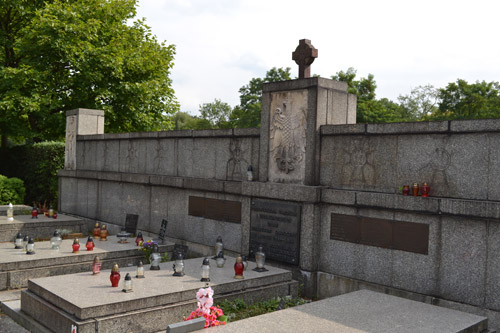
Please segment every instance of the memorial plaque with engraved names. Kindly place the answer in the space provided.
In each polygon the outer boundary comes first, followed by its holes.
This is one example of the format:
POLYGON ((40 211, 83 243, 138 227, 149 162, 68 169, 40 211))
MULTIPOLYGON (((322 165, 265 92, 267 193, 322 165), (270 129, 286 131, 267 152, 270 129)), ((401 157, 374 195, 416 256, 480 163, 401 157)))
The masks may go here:
POLYGON ((193 216, 202 217, 215 220, 234 223, 241 223, 241 202, 200 197, 193 196, 189 196, 188 211, 188 215, 193 216))
POLYGON ((205 198, 205 213, 204 217, 215 220, 222 221, 223 219, 223 201, 217 199, 205 198))
POLYGON ((364 217, 331 213, 331 222, 330 239, 337 240, 366 245, 398 250, 428 255, 429 229, 429 225, 425 224, 364 217))
POLYGON ((298 204, 271 200, 253 199, 251 206, 250 248, 250 254, 255 253, 259 246, 263 246, 266 258, 295 265, 299 265, 300 239, 301 213, 301 206, 298 204))
POLYGON ((137 232, 137 228, 138 220, 139 216, 135 214, 126 214, 125 228, 126 232, 133 234, 136 234, 137 232))
POLYGON ((188 214, 192 216, 194 216, 203 217, 205 212, 205 198, 201 197, 191 196, 189 196, 189 203, 188 214))

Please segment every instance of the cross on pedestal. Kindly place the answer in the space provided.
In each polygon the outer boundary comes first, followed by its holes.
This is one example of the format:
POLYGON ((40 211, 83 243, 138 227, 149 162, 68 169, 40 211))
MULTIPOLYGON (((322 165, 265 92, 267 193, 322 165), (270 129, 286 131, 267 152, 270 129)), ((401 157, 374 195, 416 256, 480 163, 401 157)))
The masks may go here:
POLYGON ((314 61, 314 59, 318 57, 318 50, 312 46, 311 41, 307 39, 303 39, 299 41, 299 44, 296 49, 292 54, 292 58, 299 66, 299 79, 308 78, 310 77, 310 66, 314 61))

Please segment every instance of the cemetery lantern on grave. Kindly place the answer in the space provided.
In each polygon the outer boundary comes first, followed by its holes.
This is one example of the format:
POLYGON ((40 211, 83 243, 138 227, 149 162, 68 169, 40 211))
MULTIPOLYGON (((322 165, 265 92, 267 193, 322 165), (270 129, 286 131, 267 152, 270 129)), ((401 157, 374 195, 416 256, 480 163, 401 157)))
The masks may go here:
POLYGON ((223 245, 221 236, 218 236, 218 237, 215 244, 214 251, 215 253, 213 259, 216 259, 218 257, 219 253, 223 251, 223 245))
POLYGON ((80 244, 79 243, 79 239, 77 238, 75 238, 72 246, 73 252, 71 253, 79 253, 80 244))
POLYGON ((249 165, 247 169, 247 180, 249 181, 253 181, 253 170, 252 165, 249 165))
POLYGON ((117 235, 118 239, 119 239, 118 243, 123 244, 124 244, 128 243, 128 239, 130 235, 131 234, 126 231, 125 227, 122 227, 121 231, 117 235))
POLYGON ((57 231, 58 230, 54 231, 53 235, 50 240, 51 248, 54 250, 59 250, 62 242, 62 238, 59 232, 57 231))
POLYGON ((244 266, 244 271, 246 271, 248 266, 248 261, 246 256, 242 256, 242 262, 244 266))
POLYGON ((23 237, 21 233, 17 233, 14 245, 15 245, 15 249, 23 249, 24 246, 23 241, 23 237))
POLYGON ((38 217, 38 210, 36 206, 33 206, 32 210, 31 211, 31 218, 33 219, 37 219, 38 217))
POLYGON ((100 239, 100 235, 101 229, 99 226, 99 223, 96 222, 95 227, 93 229, 93 233, 94 239, 98 240, 100 239))
POLYGON ((150 269, 151 270, 160 270, 160 266, 159 265, 161 261, 161 256, 159 252, 159 249, 157 244, 154 244, 153 247, 153 251, 151 254, 149 259, 151 264, 150 269))
POLYGON ((144 267, 142 262, 141 260, 138 264, 136 274, 136 278, 145 278, 144 273, 144 267))
POLYGON ((24 235, 26 236, 23 239, 23 247, 26 252, 28 242, 29 242, 30 237, 28 235, 24 235))
POLYGON ((92 237, 89 236, 87 240, 86 245, 87 251, 92 251, 95 246, 94 242, 92 238, 92 237))
POLYGON ((119 267, 117 263, 115 263, 112 268, 110 276, 110 282, 111 280, 112 287, 118 287, 118 286, 120 279, 119 267))
POLYGON ((48 217, 49 217, 53 218, 54 216, 54 210, 52 205, 51 204, 48 212, 48 217))
POLYGON ((185 275, 184 270, 184 265, 183 254, 180 252, 178 252, 176 256, 176 259, 174 264, 173 265, 174 272, 173 276, 183 276, 185 275))
POLYGON ((28 242, 26 246, 26 254, 31 255, 35 254, 35 244, 33 238, 30 237, 28 242))
POLYGON ((132 281, 131 277, 129 273, 127 273, 124 279, 124 286, 122 290, 124 292, 129 293, 127 292, 132 292, 132 281))
POLYGON ((144 239, 142 233, 143 232, 138 232, 138 234, 136 238, 135 242, 137 246, 140 246, 141 242, 144 243, 144 239))
POLYGON ((218 268, 223 268, 224 266, 225 260, 226 260, 223 255, 223 253, 221 250, 217 256, 216 260, 216 264, 218 268))
POLYGON ((263 272, 268 271, 265 267, 264 269, 265 259, 266 257, 264 252, 263 251, 263 247, 259 245, 258 250, 255 254, 256 263, 257 267, 253 269, 254 271, 259 272, 263 272))
POLYGON ((107 241, 108 232, 107 228, 105 224, 103 224, 100 229, 100 240, 103 241, 107 241))
POLYGON ((92 266, 92 274, 94 275, 99 274, 101 269, 101 264, 100 259, 97 255, 94 259, 92 266))
POLYGON ((14 217, 14 211, 12 203, 9 203, 7 210, 7 219, 8 221, 12 221, 14 220, 13 215, 14 217))
POLYGON ((201 282, 210 282, 210 263, 208 258, 204 258, 201 268, 201 282))
POLYGON ((236 279, 242 279, 244 278, 243 274, 244 268, 243 260, 241 256, 239 255, 236 260, 235 264, 234 265, 235 276, 233 277, 236 279))

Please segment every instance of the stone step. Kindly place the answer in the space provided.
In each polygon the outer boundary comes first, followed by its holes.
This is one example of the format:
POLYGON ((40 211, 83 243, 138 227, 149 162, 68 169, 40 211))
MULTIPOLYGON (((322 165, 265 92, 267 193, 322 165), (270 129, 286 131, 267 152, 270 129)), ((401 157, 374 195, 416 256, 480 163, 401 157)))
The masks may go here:
MULTIPOLYGON (((196 292, 206 284, 200 281, 201 258, 185 260, 185 277, 173 277, 172 263, 162 263, 159 271, 151 271, 147 265, 144 279, 133 279, 133 293, 122 293, 122 284, 117 288, 112 288, 109 279, 109 270, 95 276, 85 273, 30 280, 28 288, 21 293, 21 307, 23 312, 53 332, 70 332, 72 326, 76 326, 79 333, 92 332, 121 332, 130 331, 150 332, 165 331, 169 324, 177 323, 196 309, 196 292)), ((249 263, 249 268, 245 273, 245 279, 234 279, 234 258, 228 258, 224 268, 216 268, 213 261, 210 274, 211 286, 215 292, 214 298, 217 300, 241 298, 250 303, 278 296, 297 295, 298 283, 292 280, 291 272, 278 268, 268 267, 269 271, 260 273, 250 270, 255 267, 255 263, 249 263)), ((121 270, 122 280, 127 271, 135 277, 135 267, 128 267, 121 270)))
POLYGON ((2 311, 22 327, 31 332, 42 333, 50 333, 52 332, 29 316, 21 311, 21 300, 15 300, 13 301, 1 302, 1 307, 2 311))
MULTIPOLYGON (((61 245, 60 250, 52 250, 49 241, 35 243, 35 254, 31 255, 25 254, 24 250, 15 249, 12 243, 0 243, 0 290, 21 288, 28 286, 28 280, 34 278, 44 277, 90 271, 93 261, 96 256, 100 257, 102 265, 102 269, 109 269, 116 262, 122 267, 130 265, 136 266, 138 261, 145 260, 143 254, 136 245, 133 238, 130 238, 129 243, 123 244, 119 244, 116 236, 110 236, 107 241, 95 240, 95 247, 92 252, 85 249, 86 238, 79 239, 81 247, 79 253, 72 253, 72 248, 73 240, 63 240, 61 245)), ((161 252, 172 252, 175 243, 168 242, 164 245, 159 245, 161 252)))
POLYGON ((39 214, 37 219, 32 219, 30 215, 14 215, 14 221, 7 221, 7 216, 0 216, 0 242, 14 242, 15 239, 18 232, 20 232, 24 235, 28 235, 34 239, 47 239, 51 237, 55 230, 66 230, 70 233, 87 233, 87 228, 85 222, 81 219, 59 213, 57 219, 46 217, 42 214, 39 214))

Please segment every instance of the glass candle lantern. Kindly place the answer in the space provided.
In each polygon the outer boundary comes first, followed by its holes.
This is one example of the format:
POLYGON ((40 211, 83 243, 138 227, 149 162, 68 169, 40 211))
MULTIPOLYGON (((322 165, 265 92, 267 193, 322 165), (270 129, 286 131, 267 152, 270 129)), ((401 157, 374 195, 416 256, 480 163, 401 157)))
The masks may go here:
POLYGON ((72 246, 73 252, 71 253, 79 253, 80 244, 79 243, 79 239, 74 239, 74 241, 72 246))
POLYGON ((184 265, 183 254, 180 252, 178 252, 176 258, 175 262, 173 265, 174 272, 173 276, 183 276, 185 275, 184 270, 184 265))
POLYGON ((93 229, 93 235, 94 239, 99 240, 100 238, 100 233, 101 229, 99 225, 99 223, 96 223, 94 228, 93 229))
POLYGON ((410 192, 409 185, 404 185, 402 190, 402 194, 405 196, 408 196, 410 192))
POLYGON ((268 271, 266 270, 268 269, 264 268, 265 260, 266 257, 264 252, 262 246, 259 246, 258 250, 255 254, 256 263, 257 267, 253 270, 259 272, 263 272, 268 271))
POLYGON ((247 169, 247 179, 248 181, 252 181, 253 179, 253 169, 251 165, 249 165, 247 169))
POLYGON ((28 235, 24 235, 26 236, 23 239, 23 247, 26 252, 27 245, 29 241, 30 237, 28 235))
POLYGON ((159 265, 161 262, 161 256, 159 252, 159 249, 157 244, 154 244, 153 247, 153 251, 151 254, 149 259, 151 264, 150 269, 151 270, 160 270, 160 266, 159 265))
POLYGON ((7 210, 7 220, 9 221, 13 221, 14 219, 14 209, 12 203, 9 203, 7 210))
POLYGON ((243 274, 244 268, 243 260, 241 256, 238 256, 234 265, 235 276, 233 277, 236 279, 242 279, 244 278, 243 274))
POLYGON ((54 210, 52 205, 51 205, 48 211, 48 217, 51 217, 51 219, 54 215, 54 210))
POLYGON ((124 279, 124 283, 122 291, 125 292, 132 292, 132 281, 131 277, 129 273, 127 273, 124 279))
POLYGON ((244 271, 246 271, 248 266, 248 261, 246 257, 247 256, 242 256, 242 262, 244 266, 244 271))
POLYGON ((23 237, 21 233, 17 233, 14 244, 15 245, 15 249, 23 249, 24 246, 23 241, 23 237))
POLYGON ((118 287, 118 286, 120 279, 119 267, 117 263, 115 263, 112 268, 112 269, 110 276, 110 280, 113 288, 114 287, 118 287))
POLYGON ((135 241, 137 246, 139 246, 142 244, 140 243, 144 243, 144 239, 142 233, 143 232, 138 232, 138 234, 135 241))
POLYGON ((421 190, 421 193, 422 197, 428 197, 429 195, 430 190, 430 186, 425 182, 424 182, 420 190, 421 190))
POLYGON ((101 269, 101 265, 100 258, 96 256, 94 259, 92 266, 92 271, 93 275, 99 274, 101 269))
POLYGON ((38 217, 38 210, 36 206, 34 206, 31 211, 31 218, 33 219, 37 219, 38 217))
POLYGON ((86 247, 87 251, 92 251, 95 246, 94 242, 92 238, 92 237, 89 236, 86 243, 86 247))
POLYGON ((31 255, 35 254, 35 244, 33 238, 29 238, 29 240, 26 246, 26 254, 31 255))
POLYGON ((138 264, 136 274, 136 278, 145 278, 144 273, 144 267, 142 262, 141 260, 138 264))
POLYGON ((214 259, 216 259, 219 253, 223 251, 223 245, 221 236, 218 236, 218 237, 215 244, 214 249, 214 259))
POLYGON ((221 250, 217 256, 216 260, 216 264, 218 268, 222 268, 224 266, 225 260, 224 255, 223 257, 223 253, 221 250))
POLYGON ((201 268, 201 281, 204 282, 210 282, 210 264, 208 258, 204 258, 201 268))
POLYGON ((58 213, 54 212, 53 217, 55 219, 56 219, 58 215, 56 214, 58 213))
POLYGON ((62 242, 62 238, 59 232, 56 230, 50 240, 51 248, 54 250, 59 250, 62 242))
POLYGON ((128 243, 128 239, 130 235, 126 230, 125 227, 122 227, 121 232, 117 234, 117 238, 119 239, 118 243, 123 244, 128 243))
POLYGON ((108 233, 108 232, 107 228, 105 224, 103 224, 100 229, 100 240, 103 241, 107 241, 108 233))
POLYGON ((414 183, 412 186, 412 190, 413 196, 418 196, 419 192, 419 187, 418 183, 414 183))

